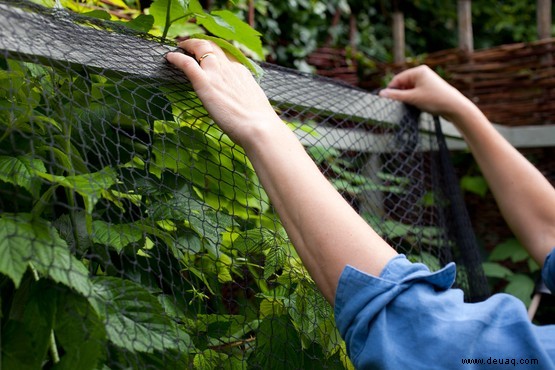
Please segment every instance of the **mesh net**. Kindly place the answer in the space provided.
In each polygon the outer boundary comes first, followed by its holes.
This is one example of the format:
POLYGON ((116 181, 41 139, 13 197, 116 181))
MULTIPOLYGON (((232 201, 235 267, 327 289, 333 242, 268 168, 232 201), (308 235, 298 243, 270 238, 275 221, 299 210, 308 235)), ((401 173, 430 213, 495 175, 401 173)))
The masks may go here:
MULTIPOLYGON (((77 369, 350 368, 344 345, 334 325, 333 310, 320 295, 298 257, 242 149, 236 145, 214 125, 182 74, 165 63, 163 55, 174 48, 116 25, 22 3, 0 2, 0 319, 1 369, 77 369)), ((434 132, 432 118, 398 103, 338 83, 265 64, 261 84, 282 118, 290 125, 322 171, 347 200, 397 250, 435 270, 452 260, 459 263, 457 283, 472 301, 488 295, 474 243, 461 243, 453 231, 461 226, 452 215, 465 216, 455 191, 447 191, 445 172, 450 163, 437 149, 443 138, 422 131, 434 132)), ((472 235, 471 228, 461 234, 472 235)))

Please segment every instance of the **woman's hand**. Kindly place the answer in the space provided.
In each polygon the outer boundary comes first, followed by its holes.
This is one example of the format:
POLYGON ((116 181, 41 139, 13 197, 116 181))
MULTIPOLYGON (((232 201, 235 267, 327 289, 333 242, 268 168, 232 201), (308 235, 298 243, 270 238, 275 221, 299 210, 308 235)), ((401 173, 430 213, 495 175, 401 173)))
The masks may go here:
POLYGON ((168 53, 166 57, 168 61, 183 71, 191 82, 200 99, 211 116, 222 129, 237 143, 243 146, 250 137, 253 129, 258 129, 263 125, 273 122, 278 118, 264 93, 248 69, 228 55, 219 47, 210 41, 198 39, 190 39, 180 43, 179 46, 194 57, 176 52, 168 53))
POLYGON ((380 92, 380 96, 398 100, 415 106, 424 111, 442 116, 446 119, 454 123, 461 121, 461 118, 469 108, 476 109, 475 105, 460 92, 444 80, 431 69, 428 66, 422 65, 404 71, 395 76, 385 89, 380 92))

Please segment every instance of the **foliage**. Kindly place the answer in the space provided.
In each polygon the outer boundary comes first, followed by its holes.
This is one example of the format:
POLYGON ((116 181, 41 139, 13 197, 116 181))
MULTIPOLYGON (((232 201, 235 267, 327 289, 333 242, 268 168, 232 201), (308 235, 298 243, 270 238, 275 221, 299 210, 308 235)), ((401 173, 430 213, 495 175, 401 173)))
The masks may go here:
POLYGON ((237 44, 241 50, 256 60, 264 60, 264 53, 260 37, 260 33, 251 27, 230 11, 224 10, 205 11, 199 0, 154 0, 144 12, 135 4, 131 5, 121 0, 106 2, 95 0, 90 0, 83 2, 72 0, 32 0, 35 2, 50 7, 61 5, 65 8, 88 16, 110 21, 137 31, 160 37, 162 41, 171 41, 186 37, 201 37, 214 36, 213 40, 232 54, 237 57, 252 69, 256 68, 248 62, 233 44, 237 44))
MULTIPOLYGON (((310 72, 313 67, 306 63, 307 57, 324 45, 348 50, 347 57, 357 61, 360 75, 364 76, 375 69, 375 62, 392 62, 393 41, 391 25, 393 12, 398 9, 403 12, 405 22, 406 58, 418 60, 428 53, 458 47, 458 33, 457 6, 455 1, 435 0, 402 1, 366 0, 361 1, 341 0, 326 1, 310 0, 254 1, 254 26, 262 34, 269 61, 310 72), (357 24, 355 32, 350 28, 351 19, 357 24)), ((536 36, 535 3, 524 0, 497 2, 474 0, 472 6, 474 45, 476 49, 517 42, 534 41, 536 36)), ((249 11, 249 0, 215 0, 210 2, 217 8, 225 7, 245 20, 249 11)))
MULTIPOLYGON (((271 369, 270 353, 281 353, 302 368, 315 357, 331 368, 350 368, 344 345, 334 324, 332 309, 317 291, 275 215, 247 157, 211 122, 194 93, 189 95, 127 79, 116 82, 101 75, 72 73, 6 59, 1 70, 0 104, 9 108, 1 111, 0 179, 2 183, 0 226, 0 258, 2 318, 2 357, 5 368, 75 367, 95 369, 116 364, 122 367, 176 367, 215 368, 246 363, 271 369), (247 296, 227 295, 225 291, 236 284, 253 293, 247 296), (275 336, 288 338, 288 342, 276 341, 275 336), (31 358, 26 351, 35 348, 31 358)), ((320 165, 336 172, 335 186, 350 197, 371 190, 400 193, 407 180, 380 173, 391 185, 378 185, 356 173, 356 167, 332 148, 312 147, 308 149, 320 165)), ((409 234, 421 231, 396 224, 396 236, 410 239, 409 234)), ((430 241, 434 238, 434 230, 428 230, 430 241)))
MULTIPOLYGON (((530 303, 532 294, 535 288, 535 282, 539 277, 539 267, 520 243, 513 237, 496 245, 488 254, 485 262, 483 262, 483 267, 485 274, 489 281, 492 292, 502 292, 514 295, 521 300, 528 306, 530 303)), ((464 153, 459 153, 453 157, 456 166, 465 171, 460 180, 461 189, 466 192, 474 194, 485 200, 489 187, 478 166, 471 154, 467 152, 464 153)))
POLYGON ((486 275, 494 285, 499 283, 503 286, 502 291, 513 295, 523 301, 526 306, 530 304, 532 295, 535 287, 535 280, 530 276, 538 275, 540 268, 516 239, 508 239, 494 248, 488 257, 488 261, 483 263, 484 270, 486 275))
POLYGON ((484 197, 489 189, 489 187, 484 177, 480 175, 474 176, 470 175, 466 175, 460 178, 460 183, 461 189, 478 195, 484 197))
POLYGON ((131 79, 112 80, 102 75, 62 70, 5 59, 0 61, 0 175, 2 190, 0 194, 0 280, 2 368, 26 369, 189 368, 242 368, 245 363, 272 368, 271 353, 281 353, 301 368, 316 356, 324 367, 350 368, 344 345, 335 327, 330 305, 321 297, 288 240, 246 156, 212 122, 194 94, 178 95, 174 90, 131 79), (252 294, 237 295, 229 292, 235 285, 252 294), (288 342, 275 341, 274 334, 287 338, 288 342))
POLYGON ((475 48, 486 48, 509 43, 520 42, 528 42, 536 40, 537 36, 536 19, 536 2, 517 0, 498 2, 492 2, 481 0, 477 2, 473 2, 473 23, 474 31, 478 36, 475 41, 475 48))

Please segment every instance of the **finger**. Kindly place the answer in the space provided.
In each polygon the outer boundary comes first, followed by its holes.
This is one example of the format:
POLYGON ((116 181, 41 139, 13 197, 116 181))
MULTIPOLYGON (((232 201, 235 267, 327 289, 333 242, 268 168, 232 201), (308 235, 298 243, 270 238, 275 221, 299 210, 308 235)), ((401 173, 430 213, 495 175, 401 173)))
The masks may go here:
POLYGON ((388 88, 401 89, 413 88, 414 86, 413 76, 411 71, 404 71, 394 76, 387 86, 388 88))
POLYGON ((189 53, 194 56, 199 63, 204 62, 213 63, 217 61, 221 61, 225 60, 226 56, 222 49, 212 42, 207 40, 199 39, 189 39, 180 43, 179 46, 189 53))
POLYGON ((175 52, 171 52, 166 55, 166 59, 175 66, 183 71, 187 77, 195 87, 204 77, 205 73, 195 59, 189 56, 182 53, 175 52))
POLYGON ((411 100, 412 90, 405 90, 393 88, 388 87, 380 91, 379 96, 388 98, 405 102, 409 102, 411 100))

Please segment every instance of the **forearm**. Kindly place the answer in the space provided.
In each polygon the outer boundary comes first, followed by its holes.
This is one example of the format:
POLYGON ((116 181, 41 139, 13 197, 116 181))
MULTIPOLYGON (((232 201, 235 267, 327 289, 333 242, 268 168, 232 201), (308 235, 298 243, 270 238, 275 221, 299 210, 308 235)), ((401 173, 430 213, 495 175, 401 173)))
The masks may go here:
POLYGON ((454 118, 455 123, 463 135, 487 181, 505 220, 520 241, 538 263, 543 264, 545 258, 555 245, 555 190, 543 175, 494 128, 483 114, 475 107, 466 108, 464 113, 454 118))
POLYGON ((280 217, 289 236, 309 272, 326 298, 333 304, 339 276, 347 264, 374 275, 379 275, 384 266, 397 253, 379 237, 328 182, 311 159, 295 136, 279 118, 262 90, 246 67, 229 59, 223 51, 214 44, 203 40, 190 39, 180 43, 181 47, 196 58, 198 62, 190 56, 179 53, 170 53, 166 56, 169 61, 184 71, 207 110, 218 125, 238 144, 244 148, 280 217))
POLYGON ((374 275, 379 275, 384 266, 397 253, 373 231, 332 186, 325 178, 291 131, 277 118, 270 124, 260 125, 261 129, 253 133, 244 147, 287 232, 309 272, 326 298, 333 303, 338 280, 342 271, 347 264, 374 275))

